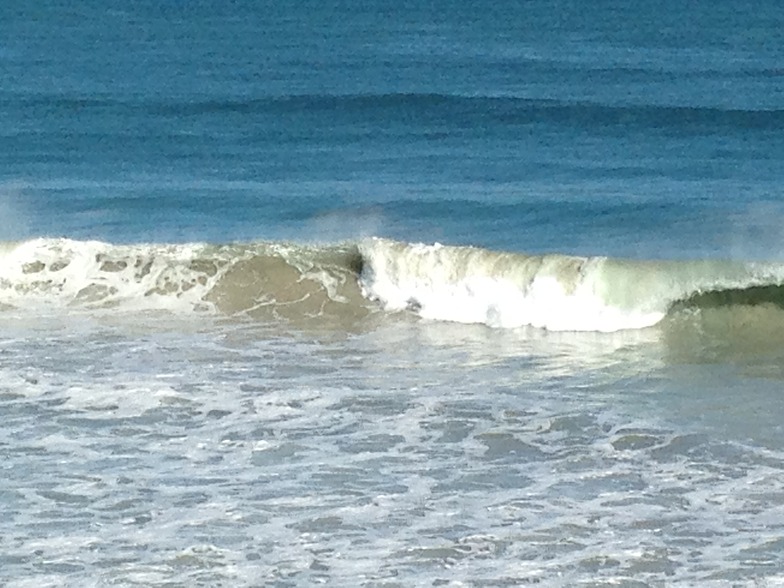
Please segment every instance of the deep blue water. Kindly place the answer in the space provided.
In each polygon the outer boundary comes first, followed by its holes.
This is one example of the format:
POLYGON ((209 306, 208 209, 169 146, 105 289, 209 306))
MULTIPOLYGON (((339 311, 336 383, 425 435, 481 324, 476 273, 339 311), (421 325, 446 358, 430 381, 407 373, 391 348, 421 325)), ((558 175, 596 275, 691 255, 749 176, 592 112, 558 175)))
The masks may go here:
POLYGON ((516 250, 669 257, 769 255, 771 213, 779 217, 784 154, 784 18, 776 3, 697 2, 688 4, 532 2, 479 6, 469 2, 387 3, 156 2, 84 4, 8 2, 0 10, 0 57, 2 61, 0 161, 8 217, 6 237, 63 236, 121 241, 213 241, 269 239, 350 238, 359 230, 407 240, 438 240, 516 250), (748 234, 762 231, 766 247, 759 249, 748 234), (324 230, 325 216, 335 220, 324 230))

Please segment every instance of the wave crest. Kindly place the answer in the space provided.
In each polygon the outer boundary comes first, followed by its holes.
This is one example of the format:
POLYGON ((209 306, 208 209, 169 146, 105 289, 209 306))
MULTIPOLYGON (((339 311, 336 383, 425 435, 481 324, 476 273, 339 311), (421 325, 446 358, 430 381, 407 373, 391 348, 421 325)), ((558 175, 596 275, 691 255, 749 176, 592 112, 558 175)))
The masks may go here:
POLYGON ((502 328, 531 327, 563 331, 612 331, 647 328, 660 322, 665 316, 729 308, 720 316, 737 316, 735 309, 764 305, 784 314, 784 264, 731 262, 714 260, 682 261, 641 261, 565 255, 529 255, 462 246, 424 245, 372 238, 353 244, 310 246, 283 243, 110 245, 106 243, 60 239, 41 239, 0 245, 0 308, 51 307, 90 309, 162 310, 248 316, 259 321, 314 321, 344 329, 380 309, 395 312, 413 312, 427 319, 481 324, 502 328))
MULTIPOLYGON (((373 238, 361 244, 360 251, 365 261, 362 282, 364 294, 379 301, 385 308, 395 310, 410 308, 427 318, 505 327, 532 326, 551 330, 607 332, 648 327, 658 323, 670 312, 688 303, 698 306, 714 300, 708 292, 744 291, 761 287, 772 289, 782 296, 781 285, 784 280, 784 265, 730 262, 707 260, 689 262, 621 260, 603 257, 581 257, 561 255, 528 255, 492 251, 476 248, 402 243, 373 238)), ((740 297, 738 303, 750 303, 752 299, 740 297)))

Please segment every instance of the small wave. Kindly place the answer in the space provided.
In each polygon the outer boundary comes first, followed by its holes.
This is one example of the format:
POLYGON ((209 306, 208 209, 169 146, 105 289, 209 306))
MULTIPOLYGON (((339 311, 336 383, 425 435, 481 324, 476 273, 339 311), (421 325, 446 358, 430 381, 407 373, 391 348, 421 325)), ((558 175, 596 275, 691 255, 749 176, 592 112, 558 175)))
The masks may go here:
POLYGON ((784 110, 758 109, 751 110, 679 105, 629 104, 607 104, 595 102, 536 99, 513 96, 466 95, 430 93, 368 93, 364 94, 300 94, 246 99, 158 105, 160 111, 180 115, 197 115, 215 112, 237 112, 245 115, 266 113, 285 114, 317 113, 340 114, 361 120, 370 117, 376 119, 379 113, 404 113, 406 118, 446 121, 459 126, 492 123, 520 125, 546 123, 604 127, 611 126, 688 129, 715 132, 717 127, 766 130, 784 125, 784 110))
POLYGON ((429 122, 450 127, 464 128, 494 124, 500 125, 561 124, 586 128, 629 127, 713 133, 719 128, 734 130, 769 130, 784 127, 784 109, 739 109, 691 105, 633 104, 527 98, 522 96, 449 94, 443 93, 323 93, 214 98, 199 100, 123 99, 107 97, 99 98, 76 95, 52 95, 43 93, 14 98, 14 102, 29 110, 31 115, 56 112, 69 116, 75 111, 99 109, 165 117, 201 117, 221 113, 247 117, 270 116, 283 117, 309 115, 316 117, 340 116, 349 121, 360 122, 386 120, 429 122))
POLYGON ((353 243, 319 246, 272 242, 225 244, 149 244, 123 245, 63 239, 40 239, 0 245, 0 306, 3 310, 46 307, 69 309, 166 310, 179 313, 211 313, 228 316, 246 316, 259 321, 318 321, 344 328, 380 310, 414 313, 426 319, 479 324, 502 328, 532 327, 550 330, 608 332, 651 327, 669 316, 722 309, 727 322, 740 315, 739 309, 762 306, 784 315, 784 264, 707 260, 685 261, 648 261, 552 254, 530 255, 464 246, 427 245, 372 238, 353 243))

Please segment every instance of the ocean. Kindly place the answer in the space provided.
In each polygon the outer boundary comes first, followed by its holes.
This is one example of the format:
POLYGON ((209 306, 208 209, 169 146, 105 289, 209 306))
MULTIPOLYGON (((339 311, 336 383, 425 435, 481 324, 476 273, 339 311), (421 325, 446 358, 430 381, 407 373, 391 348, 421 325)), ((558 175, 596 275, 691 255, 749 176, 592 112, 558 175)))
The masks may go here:
POLYGON ((7 587, 83 586, 775 586, 784 583, 784 12, 775 0, 677 2, 534 0, 485 4, 462 0, 297 2, 185 0, 82 2, 4 0, 0 12, 0 582, 7 587))

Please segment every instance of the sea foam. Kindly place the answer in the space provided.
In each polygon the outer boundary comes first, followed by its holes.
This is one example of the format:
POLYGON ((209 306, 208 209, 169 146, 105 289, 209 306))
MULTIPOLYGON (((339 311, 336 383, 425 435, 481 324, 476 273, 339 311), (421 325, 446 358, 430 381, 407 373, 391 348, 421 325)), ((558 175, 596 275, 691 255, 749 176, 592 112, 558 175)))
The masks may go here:
POLYGON ((510 328, 528 326, 558 331, 590 331, 607 332, 648 327, 659 323, 676 304, 684 305, 708 293, 737 292, 736 301, 750 303, 754 287, 771 286, 775 297, 784 278, 784 266, 780 264, 757 264, 704 260, 691 262, 618 260, 604 257, 583 257, 553 254, 535 255, 491 251, 479 248, 404 243, 375 238, 361 242, 360 249, 364 262, 361 282, 365 295, 378 301, 388 310, 412 309, 425 318, 510 328))

